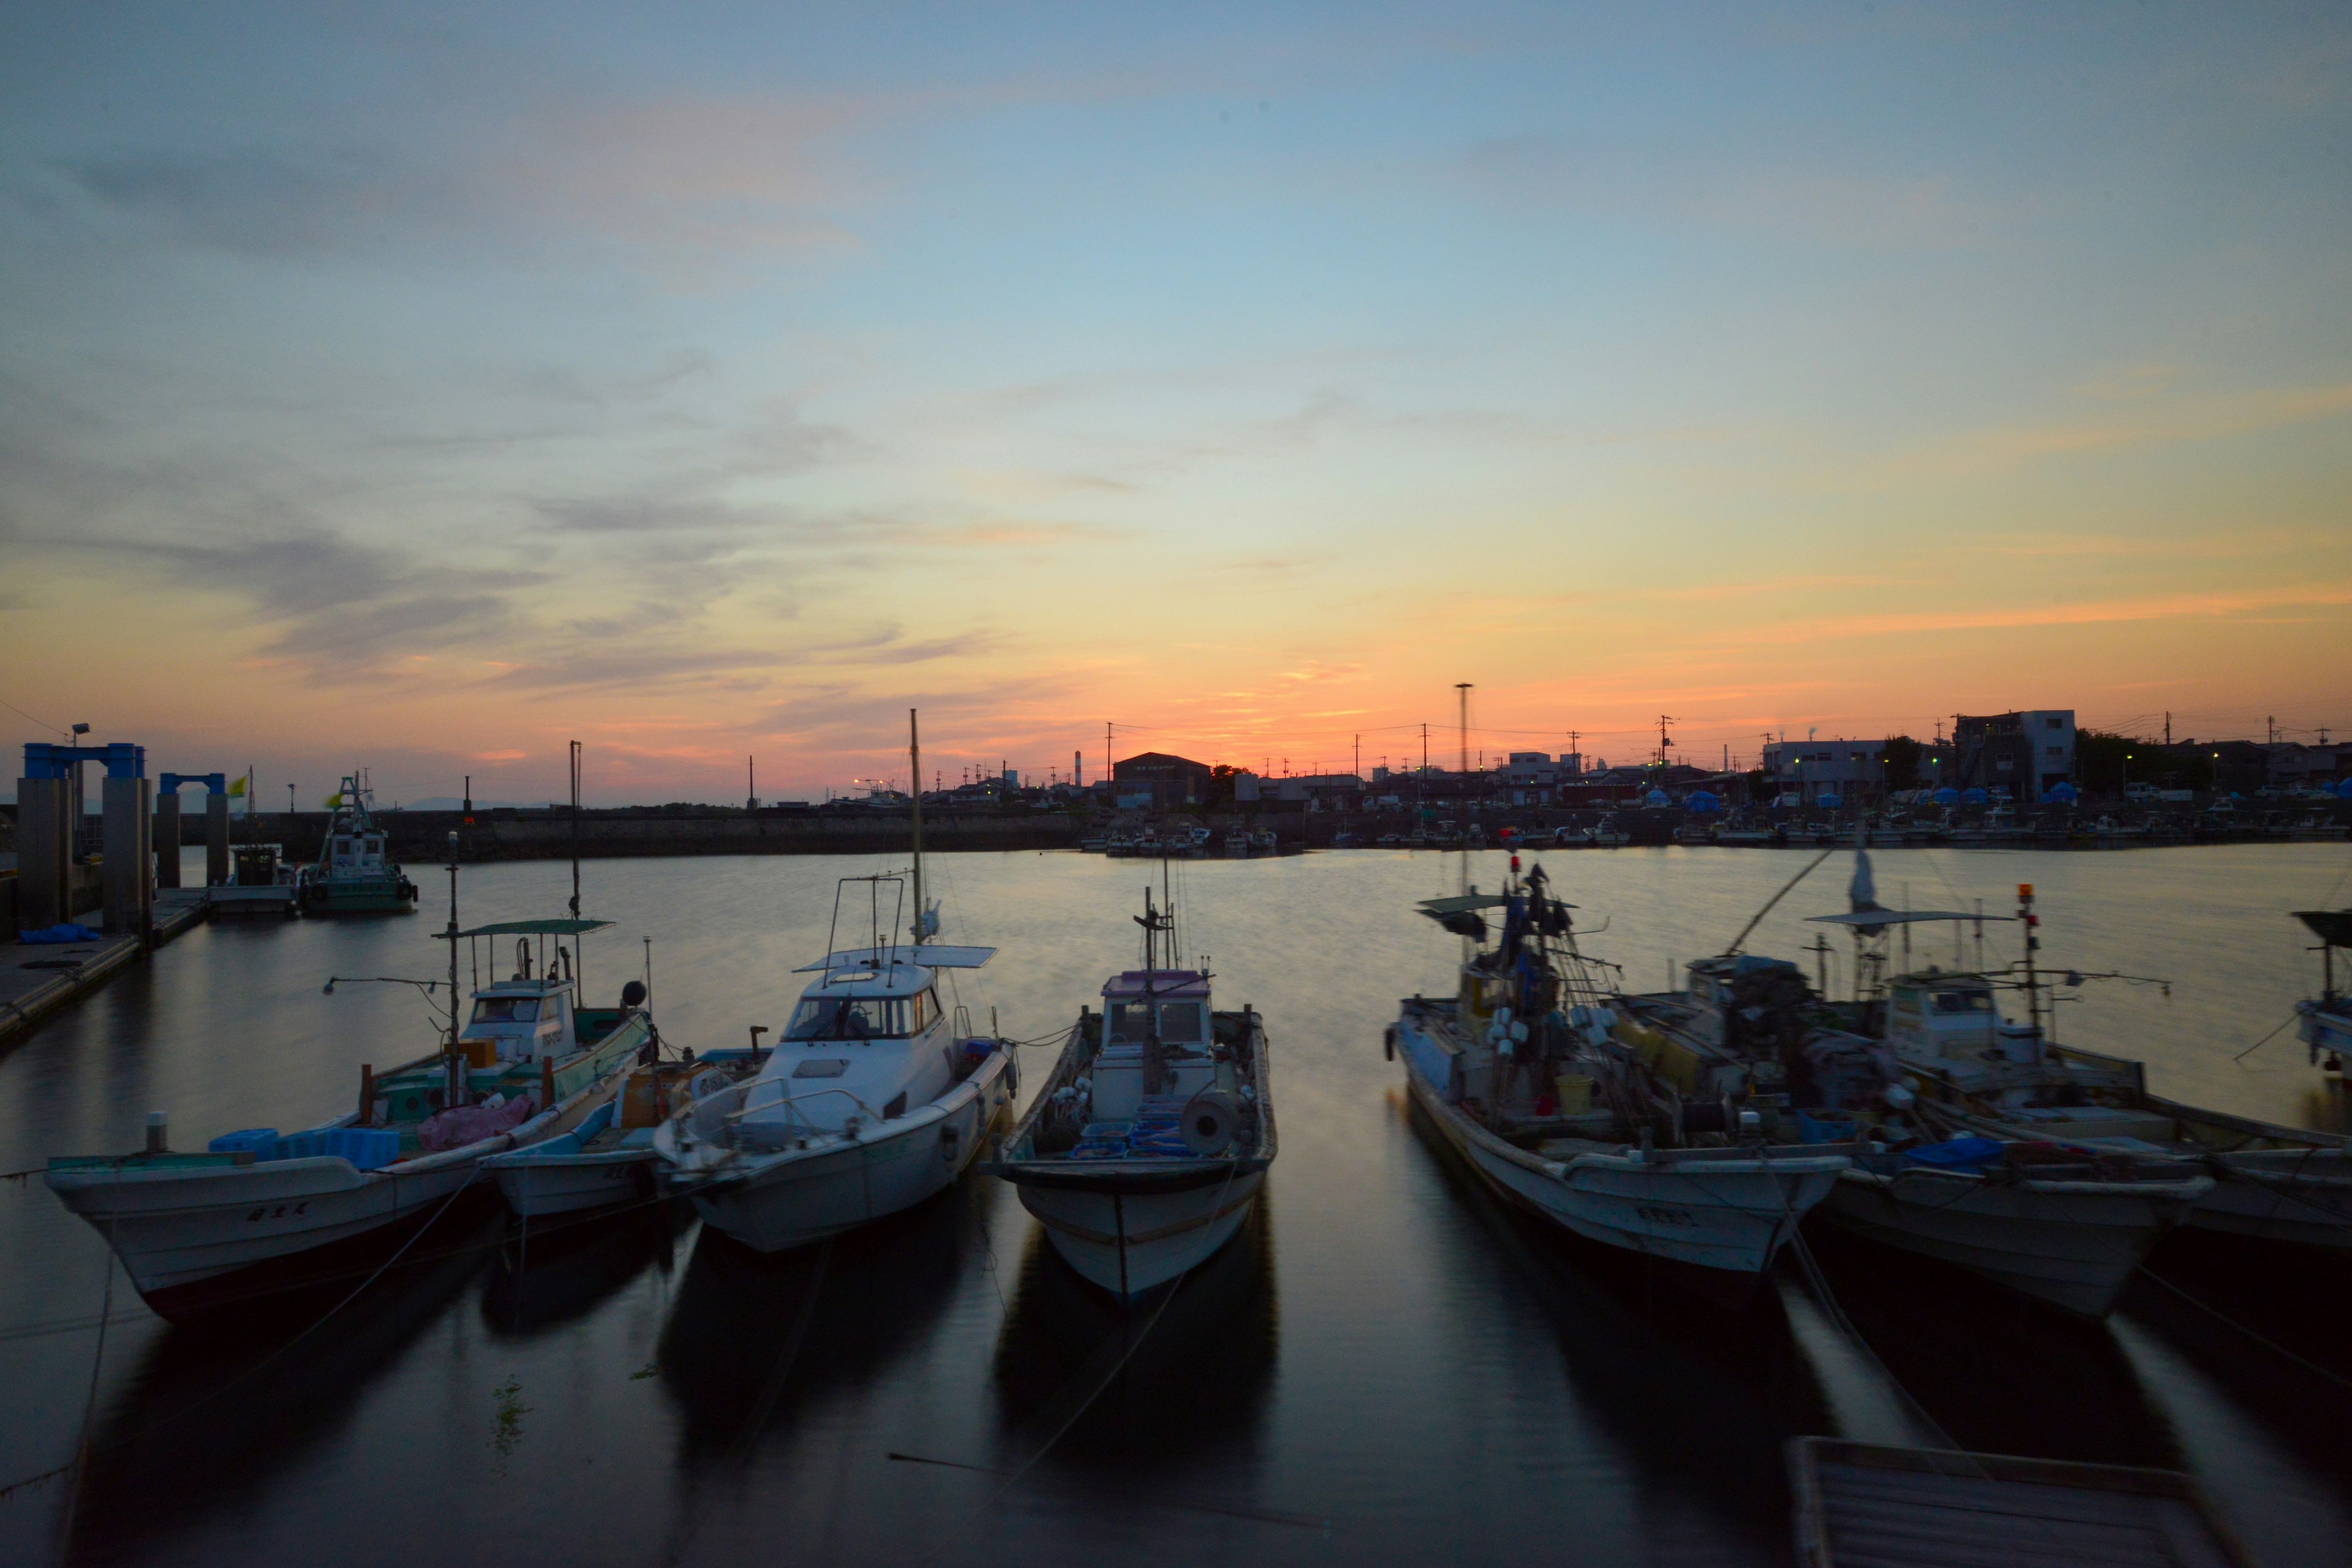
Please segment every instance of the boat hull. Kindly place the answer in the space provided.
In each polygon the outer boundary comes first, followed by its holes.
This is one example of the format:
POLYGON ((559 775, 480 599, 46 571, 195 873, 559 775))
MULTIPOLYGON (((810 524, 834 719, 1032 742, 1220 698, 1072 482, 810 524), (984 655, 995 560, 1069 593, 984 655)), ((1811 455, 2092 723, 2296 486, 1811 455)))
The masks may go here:
POLYGON ((271 1288, 297 1256, 346 1243, 415 1216, 450 1199, 472 1179, 478 1159, 468 1158, 415 1173, 360 1172, 340 1157, 320 1157, 247 1165, 53 1170, 48 1180, 62 1202, 106 1237, 142 1297, 161 1317, 180 1321, 271 1288))
POLYGON ((1010 1106, 1009 1056, 1001 1048, 947 1094, 903 1118, 862 1127, 855 1139, 828 1138, 807 1148, 758 1157, 704 1172, 666 1171, 661 1179, 666 1189, 688 1195, 704 1222, 762 1253, 788 1250, 880 1219, 925 1201, 955 1182, 978 1154, 984 1136, 1010 1106))
POLYGON ((1016 1184, 1023 1205, 1038 1219, 1057 1253, 1087 1280, 1125 1300, 1181 1276, 1212 1257, 1237 1233, 1264 1183, 1264 1162, 1225 1159, 1189 1162, 1149 1172, 1109 1172, 1098 1176, 1062 1170, 1046 1176, 1023 1165, 1005 1165, 1000 1172, 1016 1184))
POLYGON ((649 1198, 655 1194, 654 1167, 656 1156, 649 1147, 576 1154, 527 1157, 499 1161, 490 1167, 499 1192, 512 1214, 526 1219, 599 1209, 649 1198))
POLYGON ((1407 1016, 1396 1027, 1412 1095, 1472 1171, 1507 1200, 1590 1240, 1644 1255, 1737 1274, 1760 1274, 1793 1236, 1805 1213, 1825 1199, 1848 1163, 1843 1154, 1713 1158, 1714 1152, 1659 1151, 1645 1160, 1637 1153, 1584 1156, 1563 1162, 1540 1159, 1496 1137, 1443 1098, 1414 1060, 1420 1033, 1407 1016))
POLYGON ((2340 1251, 2352 1251, 2352 1152, 2340 1150, 2251 1151, 2213 1156, 2210 1163, 2218 1178, 2213 1192, 2195 1205, 2185 1222, 2191 1227, 2274 1242, 2340 1251))
POLYGON ((1819 1210, 1827 1222, 1874 1241, 1969 1269, 2037 1299, 2086 1317, 2104 1318, 2132 1275, 2163 1235, 2183 1221, 2211 1185, 2210 1178, 2163 1184, 1994 1183, 1960 1173, 1920 1168, 1892 1174, 1859 1170, 1847 1172, 1819 1210))

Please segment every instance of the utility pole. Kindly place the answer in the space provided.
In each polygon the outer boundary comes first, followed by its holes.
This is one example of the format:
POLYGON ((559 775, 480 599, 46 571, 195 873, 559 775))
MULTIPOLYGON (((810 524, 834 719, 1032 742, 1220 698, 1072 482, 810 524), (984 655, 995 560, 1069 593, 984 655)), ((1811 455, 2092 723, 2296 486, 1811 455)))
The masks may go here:
POLYGON ((2168 710, 2164 716, 2164 742, 2168 748, 2172 744, 2171 721, 2171 713, 2168 710))
MULTIPOLYGON (((759 804, 756 790, 755 759, 747 755, 747 812, 756 811, 759 804)), ((575 757, 577 743, 575 742, 575 757)))
POLYGON ((1428 726, 1424 721, 1421 726, 1422 750, 1422 758, 1421 772, 1425 778, 1428 769, 1428 726))
POLYGON ((1354 736, 1354 771, 1357 776, 1361 777, 1360 754, 1360 732, 1354 736))
POLYGON ((1661 715, 1659 719, 1660 739, 1658 760, 1662 766, 1666 763, 1672 742, 1668 728, 1675 720, 1670 716, 1661 715))
POLYGON ((1459 694, 1460 771, 1466 776, 1470 771, 1467 741, 1467 705, 1468 696, 1472 689, 1472 683, 1463 682, 1455 684, 1459 694))

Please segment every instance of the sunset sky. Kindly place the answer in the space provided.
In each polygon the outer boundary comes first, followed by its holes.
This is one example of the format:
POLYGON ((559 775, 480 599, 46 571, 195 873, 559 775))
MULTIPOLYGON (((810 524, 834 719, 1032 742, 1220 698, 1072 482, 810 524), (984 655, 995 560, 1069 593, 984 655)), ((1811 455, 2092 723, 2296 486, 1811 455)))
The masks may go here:
POLYGON ((267 801, 368 763, 384 798, 560 794, 566 742, 586 742, 591 801, 740 798, 746 753, 771 798, 904 773, 904 710, 923 710, 927 769, 1102 767, 1106 743, 1301 771, 1417 758, 1423 721, 1451 748, 1454 681, 1475 681, 1472 745, 1638 759, 1664 712, 1692 761, 1755 754, 1764 731, 1927 735, 1952 712, 2071 706, 2087 725, 2237 736, 2352 721, 2352 8, 1925 5, 1826 6, 535 7, 12 6, 0 30, 0 732, 11 751, 74 721, 150 747, 151 771, 257 768, 267 801))

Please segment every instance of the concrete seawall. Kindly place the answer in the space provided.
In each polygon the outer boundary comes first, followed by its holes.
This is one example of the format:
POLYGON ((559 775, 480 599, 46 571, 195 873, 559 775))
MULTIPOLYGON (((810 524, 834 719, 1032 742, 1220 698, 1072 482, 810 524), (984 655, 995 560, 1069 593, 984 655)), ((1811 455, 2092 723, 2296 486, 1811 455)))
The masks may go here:
MULTIPOLYGON (((583 812, 578 829, 579 852, 583 858, 720 855, 904 853, 911 847, 910 820, 903 814, 754 815, 738 811, 634 811, 583 812)), ((414 865, 430 864, 445 854, 449 833, 458 833, 460 858, 468 862, 567 858, 572 852, 573 826, 568 811, 478 813, 469 826, 460 813, 380 812, 394 858, 414 865)), ((925 849, 940 852, 1074 848, 1079 841, 1079 826, 1065 814, 1037 814, 1032 816, 928 816, 925 825, 925 849)), ((331 818, 325 813, 262 813, 250 825, 240 816, 231 823, 232 842, 277 842, 290 859, 316 859, 331 818)), ((183 819, 183 844, 203 843, 201 817, 183 819)))

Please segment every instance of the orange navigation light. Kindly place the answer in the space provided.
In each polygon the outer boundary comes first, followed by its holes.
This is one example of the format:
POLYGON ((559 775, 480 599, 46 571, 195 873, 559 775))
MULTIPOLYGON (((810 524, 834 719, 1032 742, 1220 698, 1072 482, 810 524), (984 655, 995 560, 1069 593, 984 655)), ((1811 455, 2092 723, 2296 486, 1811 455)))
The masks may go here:
POLYGON ((2017 886, 2019 898, 2031 900, 2033 895, 2033 886, 2030 883, 2021 883, 2017 886))

